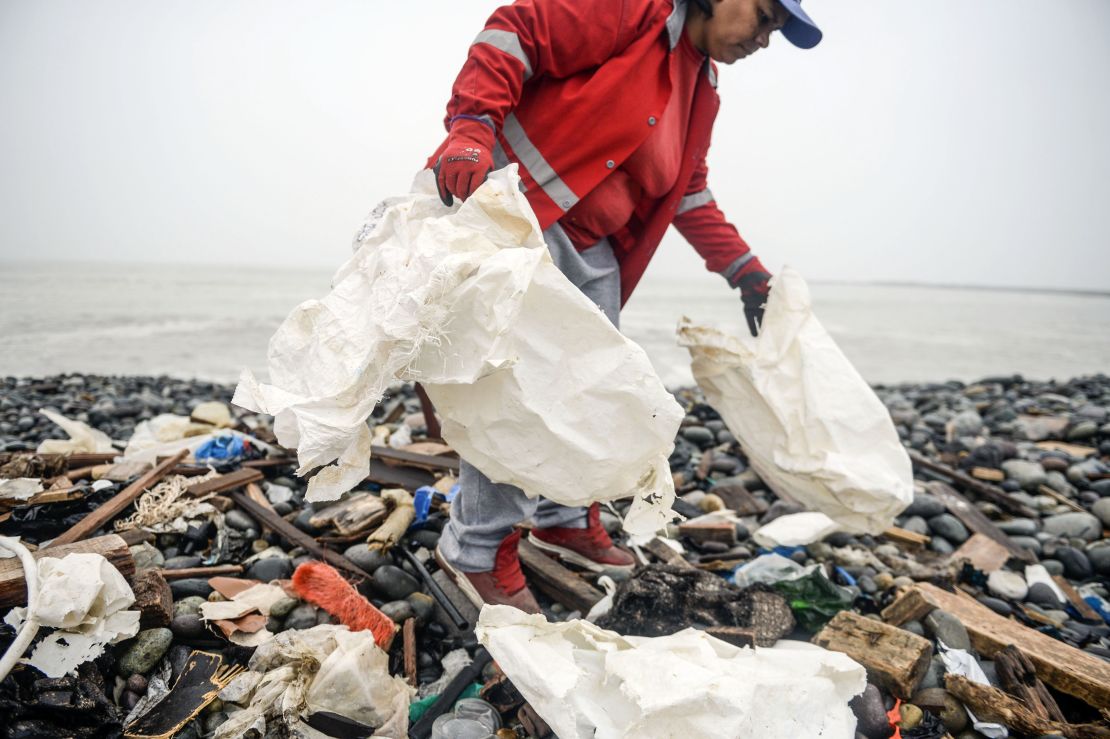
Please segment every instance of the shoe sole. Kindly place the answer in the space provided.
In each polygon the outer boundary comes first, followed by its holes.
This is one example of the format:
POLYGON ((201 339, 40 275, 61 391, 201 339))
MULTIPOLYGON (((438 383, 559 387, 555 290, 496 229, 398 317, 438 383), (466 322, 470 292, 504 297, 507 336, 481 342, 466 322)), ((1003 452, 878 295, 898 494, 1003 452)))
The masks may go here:
POLYGON ((537 549, 553 555, 564 561, 596 573, 601 573, 608 569, 630 571, 634 569, 635 564, 627 565, 601 564, 587 558, 570 549, 545 542, 530 534, 528 539, 537 549))
POLYGON ((486 603, 474 587, 462 573, 447 562, 437 547, 434 553, 434 557, 437 563, 461 592, 470 600, 472 604, 480 610, 486 603))

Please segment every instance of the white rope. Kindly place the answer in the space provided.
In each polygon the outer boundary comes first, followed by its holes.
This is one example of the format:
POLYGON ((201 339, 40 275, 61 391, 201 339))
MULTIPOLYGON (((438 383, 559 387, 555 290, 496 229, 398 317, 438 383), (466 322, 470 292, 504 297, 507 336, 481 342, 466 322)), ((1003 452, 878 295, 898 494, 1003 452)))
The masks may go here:
POLYGON ((37 565, 30 551, 15 538, 0 536, 0 546, 18 556, 24 569, 24 575, 28 596, 28 601, 26 617, 15 639, 0 660, 0 681, 4 680, 22 656, 40 628, 37 612, 39 589, 37 565))

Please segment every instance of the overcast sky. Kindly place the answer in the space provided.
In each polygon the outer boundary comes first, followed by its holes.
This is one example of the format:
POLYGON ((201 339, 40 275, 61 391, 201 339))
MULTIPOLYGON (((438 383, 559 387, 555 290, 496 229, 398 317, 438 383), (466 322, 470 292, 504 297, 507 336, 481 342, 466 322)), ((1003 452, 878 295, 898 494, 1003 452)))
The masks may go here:
MULTIPOLYGON (((496 0, 303 0, 1 0, 0 13, 0 260, 18 259, 241 263, 335 267, 348 257, 351 238, 365 213, 381 198, 406 192, 412 176, 441 139, 443 113, 452 80, 496 0)), ((921 1, 805 0, 826 34, 819 48, 805 53, 775 37, 770 48, 721 71, 721 107, 710 155, 710 184, 721 206, 772 270, 788 262, 813 280, 880 280, 1093 289, 1110 288, 1110 3, 1105 0, 939 0, 921 1)), ((702 268, 690 248, 672 232, 648 278, 696 275, 702 268)))

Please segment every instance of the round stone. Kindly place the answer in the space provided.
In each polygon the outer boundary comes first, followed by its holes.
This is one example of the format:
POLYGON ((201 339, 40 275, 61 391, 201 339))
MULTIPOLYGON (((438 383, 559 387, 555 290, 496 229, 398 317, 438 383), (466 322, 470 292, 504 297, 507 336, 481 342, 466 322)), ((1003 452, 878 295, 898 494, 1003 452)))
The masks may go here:
POLYGON ((173 640, 173 632, 167 628, 155 628, 139 632, 133 641, 120 658, 117 668, 120 674, 128 676, 138 673, 144 674, 153 669, 169 648, 173 640))
POLYGON ((187 579, 175 580, 170 582, 171 593, 175 599, 181 599, 192 596, 206 598, 213 590, 207 579, 201 578, 185 578, 187 579))
POLYGON ((363 543, 351 546, 344 551, 344 555, 360 568, 368 573, 372 574, 380 566, 391 563, 390 557, 377 549, 371 550, 367 544, 363 543))
POLYGON ((406 600, 396 600, 384 604, 380 609, 382 612, 396 623, 401 624, 406 620, 414 617, 415 613, 412 604, 406 600))
POLYGON ((308 629, 317 625, 317 619, 316 608, 309 604, 301 604, 292 609, 286 617, 283 623, 284 629, 289 630, 295 630, 308 629))
POLYGON ((1088 541, 1092 541, 1101 537, 1102 527, 1101 522, 1096 516, 1083 512, 1072 512, 1051 516, 1043 520, 1043 531, 1056 536, 1071 538, 1080 538, 1088 541))
POLYGON ((935 640, 941 641, 949 648, 970 650, 972 645, 966 629, 960 620, 952 614, 940 609, 935 609, 924 620, 923 624, 928 635, 935 640))
POLYGON ((425 624, 433 619, 435 611, 435 600, 429 595, 419 592, 414 592, 405 599, 412 607, 414 615, 417 620, 418 624, 425 624))
POLYGON ((1008 478, 1017 482, 1023 490, 1036 490, 1038 486, 1046 482, 1046 474, 1044 469, 1039 463, 1018 459, 1013 459, 1002 462, 1001 466, 1008 478))
POLYGON ((270 608, 270 616, 277 618, 283 618, 289 614, 301 601, 290 597, 284 597, 273 604, 270 608))
POLYGON ((928 524, 931 531, 938 535, 943 537, 953 544, 960 544, 966 541, 970 535, 967 529, 961 521, 951 514, 944 513, 933 517, 928 520, 928 524))
POLYGON ((850 707, 857 720, 856 731, 870 739, 887 739, 890 735, 890 728, 881 691, 874 685, 869 683, 861 694, 854 697, 850 702, 850 707))
POLYGON ((1028 592, 1028 587, 1023 576, 1015 572, 1004 570, 997 570, 988 574, 987 587, 992 594, 1001 598, 1016 600, 1023 600, 1028 592))
POLYGON ((170 629, 176 637, 184 639, 193 639, 201 637, 205 632, 205 625, 198 614, 194 613, 186 613, 174 617, 170 625, 170 629))
POLYGON ((928 519, 943 514, 946 510, 945 504, 938 499, 930 495, 921 493, 915 493, 912 503, 903 511, 903 515, 908 516, 919 516, 928 519))
POLYGON ((289 578, 293 572, 293 567, 291 559, 287 557, 276 556, 263 558, 252 563, 245 573, 246 578, 259 580, 264 583, 289 578))
POLYGON ((254 527, 254 520, 248 515, 242 511, 236 508, 232 508, 225 513, 224 518, 226 524, 230 527, 240 531, 244 531, 254 527))
POLYGON ((194 615, 199 614, 201 605, 208 601, 203 597, 197 596, 188 596, 175 601, 173 605, 173 616, 176 617, 182 615, 194 615))
POLYGON ((1060 547, 1055 551, 1054 558, 1063 564, 1066 576, 1072 580, 1085 580, 1093 575, 1093 568, 1087 556, 1080 550, 1073 547, 1060 547))
POLYGON ((417 579, 400 568, 393 565, 383 565, 374 572, 372 582, 374 589, 392 600, 401 600, 420 589, 417 579))
POLYGON ((1029 586, 1026 601, 1046 608, 1057 609, 1061 607, 1061 604, 1053 589, 1043 582, 1034 582, 1029 586))
POLYGON ((682 431, 682 434, 685 439, 697 445, 702 448, 711 445, 715 442, 715 434, 710 430, 701 426, 689 426, 682 431))
POLYGON ((1110 546, 1103 545, 1091 548, 1087 550, 1087 557, 1094 571, 1103 576, 1110 576, 1110 546))
POLYGON ((1100 521, 1104 527, 1110 528, 1110 498, 1101 498, 1093 504, 1091 511, 1100 521))
POLYGON ((997 523, 998 527, 1002 532, 1012 536, 1014 535, 1023 536, 1031 536, 1037 533, 1038 529, 1037 522, 1032 519, 1026 518, 1016 518, 1011 520, 997 523))
POLYGON ((1001 599, 987 596, 979 596, 977 599, 979 603, 983 605, 1002 616, 1008 616, 1012 614, 1013 609, 1008 603, 1001 599))

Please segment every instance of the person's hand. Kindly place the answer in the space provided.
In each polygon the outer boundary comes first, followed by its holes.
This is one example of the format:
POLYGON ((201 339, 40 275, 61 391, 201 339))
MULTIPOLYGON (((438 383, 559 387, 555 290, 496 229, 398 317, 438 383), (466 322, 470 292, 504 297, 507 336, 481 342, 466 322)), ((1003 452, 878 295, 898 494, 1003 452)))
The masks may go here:
POLYGON ((453 204, 453 195, 464 201, 483 183, 493 167, 492 153, 494 141, 493 129, 479 121, 460 117, 452 125, 447 146, 433 168, 441 201, 449 207, 453 204))
POLYGON ((733 282, 740 290, 744 314, 752 337, 758 336, 762 321, 770 288, 769 283, 771 275, 763 266, 758 258, 753 258, 743 266, 735 276, 733 282))

